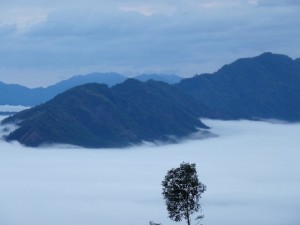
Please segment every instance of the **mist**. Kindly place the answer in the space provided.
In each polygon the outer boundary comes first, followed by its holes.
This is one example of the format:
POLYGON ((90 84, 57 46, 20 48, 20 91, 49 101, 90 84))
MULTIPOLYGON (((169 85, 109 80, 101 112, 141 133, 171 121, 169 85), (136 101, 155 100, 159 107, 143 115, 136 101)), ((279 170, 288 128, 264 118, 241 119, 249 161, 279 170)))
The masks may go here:
POLYGON ((30 108, 30 107, 23 106, 19 105, 13 106, 15 105, 0 105, 0 112, 17 112, 30 108))
POLYGON ((294 124, 271 122, 202 120, 217 136, 212 138, 197 140, 185 140, 180 143, 157 146, 151 144, 121 149, 87 149, 69 146, 55 146, 37 149, 24 147, 16 142, 8 143, 0 140, 0 225, 51 225, 55 224, 72 225, 97 225, 101 224, 118 225, 136 225, 149 224, 150 220, 164 225, 185 224, 185 221, 177 223, 170 220, 163 200, 161 183, 168 170, 177 166, 184 161, 196 164, 200 181, 207 185, 207 191, 203 195, 201 202, 204 216, 203 225, 210 225, 299 225, 300 191, 300 124, 294 124))

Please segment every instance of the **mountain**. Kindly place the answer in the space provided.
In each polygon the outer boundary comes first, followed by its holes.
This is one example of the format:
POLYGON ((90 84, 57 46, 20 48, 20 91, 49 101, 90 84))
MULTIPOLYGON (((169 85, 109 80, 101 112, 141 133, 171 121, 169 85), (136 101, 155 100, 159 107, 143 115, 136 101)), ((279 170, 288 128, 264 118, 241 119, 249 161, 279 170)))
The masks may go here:
POLYGON ((108 85, 109 87, 119 83, 121 83, 127 79, 128 78, 117 73, 90 73, 92 74, 81 75, 77 75, 50 86, 45 89, 51 92, 55 92, 60 93, 66 90, 74 87, 77 86, 88 83, 100 83, 108 85))
MULTIPOLYGON (((197 99, 201 115, 211 118, 228 119, 270 119, 272 118, 291 121, 300 121, 300 93, 299 89, 300 85, 300 58, 294 60, 285 55, 269 53, 265 53, 256 57, 239 59, 232 63, 224 66, 215 73, 198 75, 191 78, 181 80, 175 75, 168 75, 146 74, 135 77, 140 80, 162 80, 174 84, 178 88, 197 99)), ((52 99, 55 95, 75 86, 90 82, 105 83, 110 86, 123 82, 127 77, 114 73, 95 73, 86 75, 79 75, 45 88, 39 88, 31 89, 18 85, 8 85, 0 82, 0 105, 21 105, 30 106, 37 105, 52 99)))
POLYGON ((220 70, 212 74, 207 74, 197 75, 191 78, 184 79, 176 86, 189 94, 215 112, 213 118, 228 119, 269 119, 273 118, 291 121, 300 121, 300 68, 299 59, 294 60, 284 55, 265 53, 257 57, 240 59, 228 65, 223 66, 220 70))
POLYGON ((142 81, 154 80, 158 81, 162 81, 169 84, 174 84, 180 82, 180 81, 182 78, 176 75, 156 74, 143 74, 136 76, 133 78, 142 81))
MULTIPOLYGON (((40 104, 45 102, 49 100, 58 94, 76 86, 84 84, 93 82, 106 84, 110 87, 117 84, 121 83, 127 79, 128 77, 115 73, 90 73, 92 74, 81 75, 77 75, 72 77, 45 88, 40 87, 31 89, 20 85, 12 84, 7 84, 0 82, 0 93, 3 93, 0 97, 0 105, 17 105, 32 106, 40 104)), ((137 80, 146 81, 151 79, 159 81, 163 81, 171 84, 179 82, 181 78, 175 75, 144 74, 136 77, 137 80)))
POLYGON ((300 58, 296 58, 298 59, 295 59, 295 63, 296 63, 300 71, 300 58))
POLYGON ((63 92, 71 88, 84 84, 89 83, 94 83, 92 82, 98 83, 105 84, 109 86, 113 86, 114 85, 122 82, 126 80, 128 78, 126 77, 116 73, 90 73, 92 74, 81 75, 77 75, 70 78, 57 83, 40 90, 39 97, 40 95, 40 97, 39 101, 32 105, 36 105, 45 102, 49 100, 58 94, 63 92))
POLYGON ((32 102, 34 102, 38 101, 39 97, 33 90, 23 86, 15 84, 6 84, 2 82, 0 82, 0 94, 1 92, 0 99, 0 105, 22 105, 27 106, 31 105, 32 102))
POLYGON ((92 82, 102 83, 112 86, 118 83, 121 83, 128 78, 116 73, 91 73, 93 74, 81 75, 77 75, 70 78, 71 79, 64 80, 53 85, 49 86, 45 88, 40 87, 31 89, 20 85, 12 84, 7 84, 0 82, 0 91, 2 95, 0 97, 0 105, 17 105, 32 106, 40 104, 49 100, 58 94, 71 88, 80 85, 92 82))
POLYGON ((124 82, 111 88, 102 84, 92 83, 79 86, 71 89, 58 95, 51 100, 43 104, 21 112, 5 119, 2 124, 16 123, 19 126, 6 137, 7 141, 16 140, 25 145, 30 146, 38 146, 46 144, 59 143, 76 145, 86 147, 122 147, 147 141, 164 140, 170 140, 173 136, 182 137, 198 130, 196 128, 207 128, 199 119, 200 113, 197 102, 177 88, 161 82, 153 81, 149 81, 144 83, 133 79, 129 79, 124 82))

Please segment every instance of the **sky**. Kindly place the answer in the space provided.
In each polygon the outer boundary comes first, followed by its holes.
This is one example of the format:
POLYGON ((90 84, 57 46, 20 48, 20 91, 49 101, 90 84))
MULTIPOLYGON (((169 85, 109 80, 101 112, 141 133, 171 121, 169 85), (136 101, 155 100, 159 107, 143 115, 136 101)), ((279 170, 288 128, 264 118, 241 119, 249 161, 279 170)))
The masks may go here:
POLYGON ((163 198, 161 182, 169 169, 177 167, 183 162, 196 163, 199 180, 207 186, 207 191, 203 193, 201 201, 204 216, 203 225, 299 225, 300 221, 299 211, 300 207, 300 179, 299 148, 300 124, 271 123, 254 121, 225 121, 203 120, 218 137, 201 140, 187 140, 182 143, 158 146, 149 145, 139 146, 123 149, 87 149, 70 147, 66 148, 55 146, 39 149, 25 148, 16 143, 7 143, 0 140, 0 224, 7 225, 51 225, 55 224, 74 225, 96 225, 103 224, 118 225, 122 224, 133 225, 149 224, 149 220, 166 225, 185 224, 172 222, 169 218, 163 198))
POLYGON ((9 0, 5 0, 0 2, 0 81, 7 83, 18 83, 29 87, 46 86, 78 74, 86 74, 94 72, 117 72, 128 76, 132 76, 143 73, 154 73, 177 74, 184 77, 190 77, 197 74, 215 71, 225 64, 230 63, 241 57, 252 57, 265 52, 271 52, 289 55, 292 59, 300 57, 300 25, 300 0, 151 0, 84 0, 9 0))

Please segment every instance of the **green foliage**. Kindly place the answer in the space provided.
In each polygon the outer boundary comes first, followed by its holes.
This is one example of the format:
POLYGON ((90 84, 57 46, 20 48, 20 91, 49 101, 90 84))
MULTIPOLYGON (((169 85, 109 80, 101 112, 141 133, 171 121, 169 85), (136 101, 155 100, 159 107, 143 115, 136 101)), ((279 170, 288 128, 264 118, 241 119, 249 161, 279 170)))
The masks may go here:
POLYGON ((183 219, 187 220, 188 225, 190 225, 190 215, 197 212, 201 209, 199 201, 203 192, 206 191, 206 186, 199 181, 198 178, 195 164, 183 163, 178 168, 174 168, 167 172, 165 178, 162 183, 163 189, 163 194, 169 215, 171 219, 177 222, 183 219))

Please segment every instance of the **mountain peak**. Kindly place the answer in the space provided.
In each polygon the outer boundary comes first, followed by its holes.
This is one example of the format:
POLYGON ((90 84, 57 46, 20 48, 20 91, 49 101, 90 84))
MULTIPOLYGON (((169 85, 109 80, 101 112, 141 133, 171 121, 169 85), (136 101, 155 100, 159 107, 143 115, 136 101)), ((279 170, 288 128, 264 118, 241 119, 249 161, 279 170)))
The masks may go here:
POLYGON ((290 62, 294 60, 292 59, 288 56, 283 54, 278 54, 270 52, 266 52, 258 56, 253 58, 253 59, 258 60, 262 62, 266 63, 270 62, 269 63, 280 61, 281 63, 284 62, 288 62, 286 61, 290 62))
POLYGON ((232 63, 224 66, 216 72, 211 74, 200 75, 196 77, 181 81, 178 86, 180 88, 193 96, 217 114, 217 118, 228 119, 242 119, 273 118, 292 121, 300 120, 300 88, 300 67, 296 60, 292 60, 289 56, 267 52, 255 57, 239 59, 232 63))

